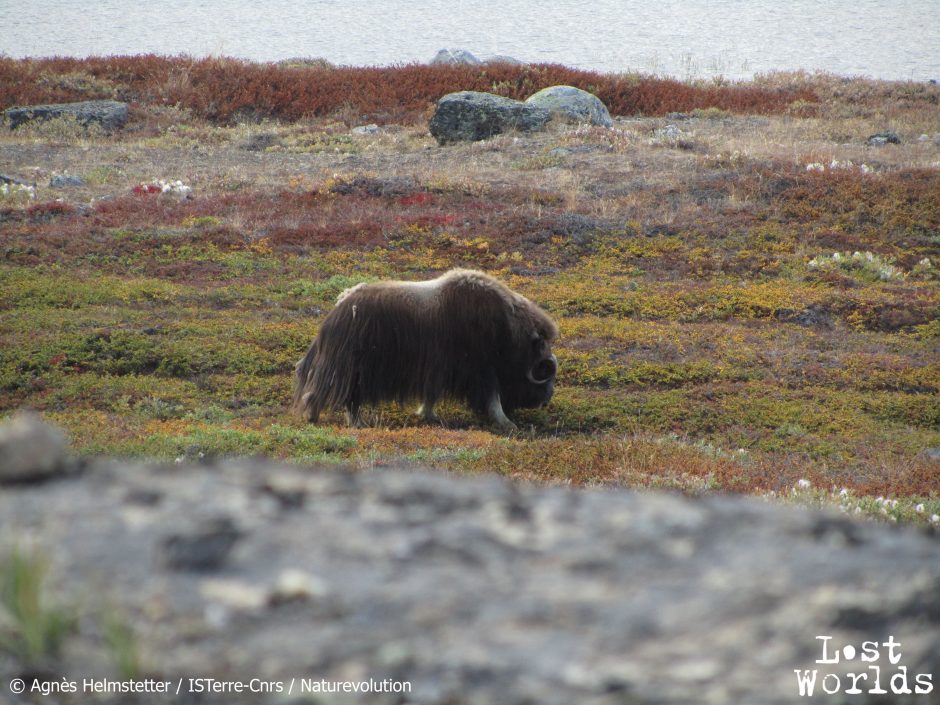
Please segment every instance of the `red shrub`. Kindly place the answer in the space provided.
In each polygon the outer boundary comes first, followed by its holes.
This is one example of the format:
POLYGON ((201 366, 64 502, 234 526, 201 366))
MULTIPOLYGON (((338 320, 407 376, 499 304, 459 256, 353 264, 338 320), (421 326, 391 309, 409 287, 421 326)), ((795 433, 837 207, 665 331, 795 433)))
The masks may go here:
POLYGON ((30 206, 26 210, 26 215, 32 222, 46 222, 58 217, 71 215, 75 212, 75 208, 67 203, 56 201, 40 202, 30 206))
POLYGON ((433 197, 431 194, 424 192, 420 192, 399 198, 399 203, 402 205, 426 205, 433 202, 433 197))
POLYGON ((357 113, 349 119, 383 122, 413 122, 424 118, 429 107, 444 94, 460 90, 479 90, 522 100, 543 87, 560 84, 573 85, 598 94, 614 115, 655 114, 711 107, 737 112, 780 113, 796 100, 816 101, 811 89, 773 89, 744 84, 721 86, 699 86, 668 79, 600 74, 551 64, 539 65, 488 64, 481 66, 449 66, 414 64, 391 67, 284 66, 219 58, 200 59, 144 55, 113 57, 22 59, 0 58, 0 107, 22 104, 115 97, 145 105, 176 105, 192 110, 195 115, 220 123, 265 117, 292 120, 307 116, 357 113), (96 84, 56 79, 67 74, 85 74, 101 80, 96 84))

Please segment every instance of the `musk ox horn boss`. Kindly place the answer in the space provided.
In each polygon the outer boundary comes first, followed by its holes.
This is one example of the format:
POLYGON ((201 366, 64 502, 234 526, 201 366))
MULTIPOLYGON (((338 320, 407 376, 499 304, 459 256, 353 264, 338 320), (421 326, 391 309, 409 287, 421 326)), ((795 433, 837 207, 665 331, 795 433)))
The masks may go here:
POLYGON ((558 366, 550 346, 559 333, 555 322, 535 304, 483 272, 455 269, 433 280, 422 282, 391 281, 359 284, 341 293, 304 357, 295 366, 294 411, 314 423, 322 411, 344 407, 349 425, 358 425, 360 407, 387 401, 420 401, 418 412, 428 422, 438 422, 433 406, 444 397, 466 402, 474 412, 506 431, 517 428, 505 414, 517 408, 535 408, 549 403, 558 366))

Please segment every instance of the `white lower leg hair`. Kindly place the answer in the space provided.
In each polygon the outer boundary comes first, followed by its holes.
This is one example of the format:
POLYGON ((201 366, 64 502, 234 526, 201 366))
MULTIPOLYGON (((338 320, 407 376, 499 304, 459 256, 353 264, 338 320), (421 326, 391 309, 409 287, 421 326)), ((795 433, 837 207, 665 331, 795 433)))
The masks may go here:
POLYGON ((505 414, 503 410, 499 394, 495 392, 488 403, 487 413, 490 421, 503 430, 516 430, 516 426, 505 414))

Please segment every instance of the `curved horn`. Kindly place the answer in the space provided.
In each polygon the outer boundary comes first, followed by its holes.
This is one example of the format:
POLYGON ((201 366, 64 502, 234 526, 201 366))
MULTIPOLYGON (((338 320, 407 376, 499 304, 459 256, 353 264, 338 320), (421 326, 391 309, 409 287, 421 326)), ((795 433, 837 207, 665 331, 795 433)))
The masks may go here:
POLYGON ((557 359, 553 353, 550 357, 542 359, 530 368, 527 372, 527 377, 530 382, 537 385, 545 384, 555 376, 557 369, 557 359), (536 378, 535 373, 537 367, 540 374, 545 376, 542 378, 536 378))

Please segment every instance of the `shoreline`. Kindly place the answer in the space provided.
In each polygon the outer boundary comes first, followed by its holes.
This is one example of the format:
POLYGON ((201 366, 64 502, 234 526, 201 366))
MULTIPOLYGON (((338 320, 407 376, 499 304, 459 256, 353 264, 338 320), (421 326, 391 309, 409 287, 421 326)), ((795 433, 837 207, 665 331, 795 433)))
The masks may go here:
MULTIPOLYGON (((484 55, 469 65, 481 67, 508 62, 519 66, 538 67, 554 66, 571 70, 611 77, 631 76, 646 79, 677 81, 681 83, 745 84, 758 82, 773 76, 806 76, 832 80, 911 84, 936 84, 940 78, 925 77, 877 75, 804 67, 782 67, 748 73, 723 73, 717 70, 707 74, 687 71, 683 73, 659 71, 648 67, 597 68, 561 61, 527 61, 501 55, 488 58, 484 55)), ((46 62, 64 60, 84 62, 114 59, 132 59, 150 57, 165 59, 181 59, 192 62, 205 61, 229 61, 251 65, 285 67, 319 67, 346 70, 390 70, 408 67, 435 65, 433 58, 425 59, 398 60, 384 63, 343 63, 321 56, 305 56, 299 55, 268 59, 211 52, 197 54, 138 52, 134 53, 44 54, 16 55, 0 52, 0 58, 20 62, 46 62)))

